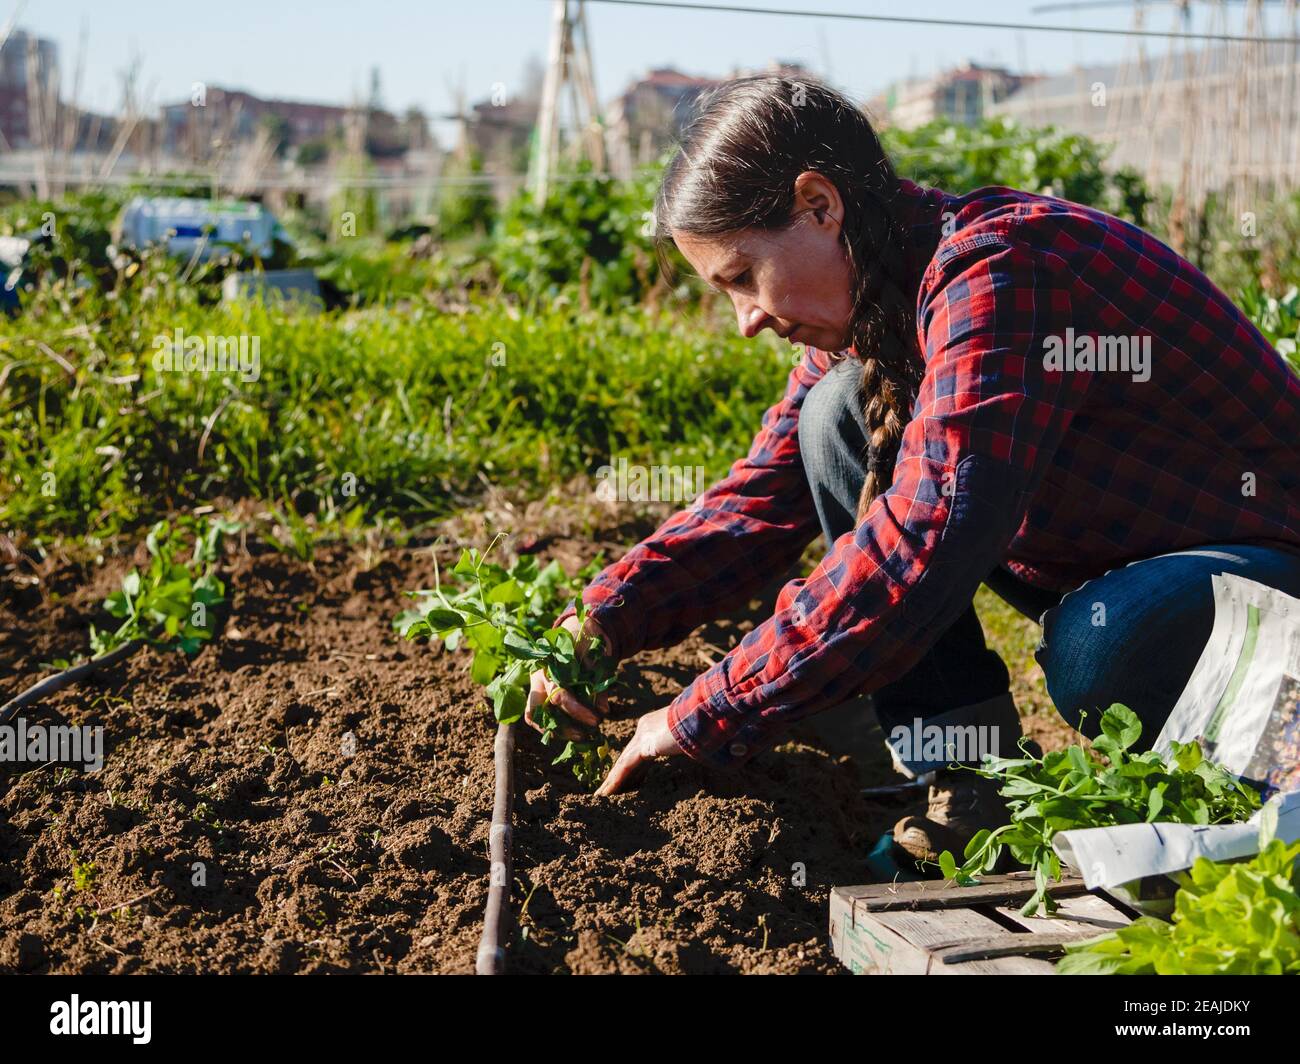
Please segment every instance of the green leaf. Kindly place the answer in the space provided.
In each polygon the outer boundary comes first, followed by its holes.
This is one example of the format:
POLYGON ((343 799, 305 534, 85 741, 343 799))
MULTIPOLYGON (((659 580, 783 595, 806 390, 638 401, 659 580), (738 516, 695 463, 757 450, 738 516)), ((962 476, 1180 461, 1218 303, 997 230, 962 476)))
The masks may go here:
POLYGON ((503 639, 504 646, 514 654, 531 661, 544 660, 548 655, 548 651, 537 647, 531 639, 513 629, 508 629, 505 633, 503 639))
POLYGON ((1276 836, 1279 815, 1279 802, 1270 800, 1261 810, 1259 820, 1259 832, 1258 836, 1260 849, 1265 850, 1276 836))
POLYGON ((425 615, 425 620, 434 631, 441 632, 463 627, 466 623, 463 615, 456 611, 439 607, 433 607, 425 615))
POLYGON ((1143 728, 1140 720, 1131 709, 1119 703, 1114 703, 1101 716, 1101 731, 1111 739, 1117 748, 1127 751, 1140 738, 1143 728))
POLYGON ((477 684, 486 685, 492 681, 505 664, 503 659, 487 651, 481 650, 475 653, 471 669, 471 677, 477 684))
POLYGON ((968 859, 974 858, 977 853, 979 853, 992 833, 990 829, 985 828, 979 830, 971 838, 967 844, 964 851, 964 856, 968 859))
POLYGON ((486 596, 487 602, 495 604, 517 604, 523 602, 525 597, 523 589, 517 581, 512 579, 496 585, 486 596))
POLYGON ((1154 822, 1159 815, 1164 805, 1164 795, 1167 784, 1160 784, 1151 790, 1148 801, 1147 817, 1145 818, 1150 822, 1154 822))
POLYGON ((114 617, 125 618, 129 612, 129 605, 126 595, 121 591, 115 591, 104 600, 103 608, 114 617))
POLYGON ((161 521, 152 526, 146 538, 146 546, 148 553, 152 556, 158 556, 163 543, 170 537, 170 527, 168 521, 161 521))

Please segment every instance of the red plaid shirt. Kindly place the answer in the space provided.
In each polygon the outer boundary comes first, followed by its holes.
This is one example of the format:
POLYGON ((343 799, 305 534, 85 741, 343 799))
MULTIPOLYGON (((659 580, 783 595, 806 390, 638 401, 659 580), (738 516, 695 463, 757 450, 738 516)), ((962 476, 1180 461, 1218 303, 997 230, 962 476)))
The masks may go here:
MULTIPOLYGON (((669 708, 669 727, 687 755, 716 765, 737 765, 773 743, 790 723, 903 676, 969 604, 982 579, 1000 562, 1032 585, 1062 592, 1135 559, 1207 543, 1252 541, 1300 544, 1300 380, 1221 290, 1194 267, 1144 231, 1098 211, 1053 198, 990 187, 959 197, 905 182, 902 200, 925 372, 902 442, 891 486, 807 577, 784 585, 774 615, 683 691, 669 708), (1115 337, 1150 337, 1149 380, 1134 370, 1087 370, 1051 362, 1046 354, 1080 352, 1090 337, 1116 361, 1115 337)), ((582 596, 621 658, 679 641, 699 625, 733 610, 794 563, 820 531, 796 436, 801 402, 829 365, 827 353, 810 349, 791 373, 783 399, 767 411, 750 451, 726 476, 595 578, 582 596)))

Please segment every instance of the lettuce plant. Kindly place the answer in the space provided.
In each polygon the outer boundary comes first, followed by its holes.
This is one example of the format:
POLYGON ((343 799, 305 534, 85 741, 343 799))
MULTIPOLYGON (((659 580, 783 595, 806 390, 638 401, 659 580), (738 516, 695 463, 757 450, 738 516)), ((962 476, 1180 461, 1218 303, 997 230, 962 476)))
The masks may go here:
POLYGON ((1063 974, 1300 974, 1300 841, 1287 844, 1262 831, 1262 849, 1254 858, 1240 862, 1216 862, 1200 857, 1189 871, 1176 875, 1181 887, 1175 896, 1172 923, 1142 916, 1129 926, 1088 941, 1071 945, 1056 969, 1063 974))

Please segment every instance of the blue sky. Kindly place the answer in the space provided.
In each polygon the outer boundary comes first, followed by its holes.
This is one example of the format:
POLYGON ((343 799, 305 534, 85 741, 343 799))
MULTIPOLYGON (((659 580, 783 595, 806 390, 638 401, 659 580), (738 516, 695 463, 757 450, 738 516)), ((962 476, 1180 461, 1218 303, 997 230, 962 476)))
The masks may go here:
MULTIPOLYGON (((545 0, 313 0, 236 0, 199 4, 162 0, 28 0, 18 24, 59 42, 65 83, 70 83, 83 22, 89 38, 82 95, 84 105, 115 111, 121 94, 117 75, 136 53, 142 57, 141 84, 157 104, 188 98, 193 81, 244 89, 260 94, 344 103, 368 90, 370 67, 380 67, 385 105, 399 110, 414 104, 433 114, 451 110, 451 86, 463 84, 471 102, 488 96, 498 81, 515 91, 529 56, 545 57, 551 4, 545 0)), ((806 18, 628 9, 593 4, 588 7, 600 96, 606 100, 649 67, 671 65, 691 73, 722 74, 735 67, 762 66, 771 58, 800 60, 847 91, 864 98, 897 78, 926 73, 969 59, 1045 71, 1061 70, 1077 62, 1120 60, 1127 44, 1121 39, 1057 34, 871 24, 806 18)), ((905 4, 868 0, 748 0, 749 5, 1126 28, 1132 19, 1129 7, 1033 13, 1037 0, 1006 0, 976 4, 960 0, 911 0, 905 4)), ((1172 28, 1173 7, 1164 4, 1150 8, 1149 28, 1172 28)), ((0 0, 0 22, 13 10, 15 0, 0 0)), ((1157 56, 1168 46, 1154 40, 1146 47, 1157 56)))

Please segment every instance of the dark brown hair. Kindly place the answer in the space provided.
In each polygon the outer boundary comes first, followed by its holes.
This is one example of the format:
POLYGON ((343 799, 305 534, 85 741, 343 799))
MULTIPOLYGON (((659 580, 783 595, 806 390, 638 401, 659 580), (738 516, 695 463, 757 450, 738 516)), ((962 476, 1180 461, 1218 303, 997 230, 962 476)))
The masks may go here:
POLYGON ((792 223, 795 179, 805 171, 816 171, 835 185, 846 207, 841 237, 852 272, 854 288, 850 340, 862 364, 862 388, 869 445, 868 472, 857 510, 860 520, 874 497, 889 487, 898 448, 922 365, 915 339, 915 291, 908 291, 903 238, 892 209, 900 181, 865 114, 842 94, 811 78, 798 80, 769 74, 729 81, 705 97, 686 126, 661 182, 653 216, 661 258, 674 230, 713 237, 749 228, 780 229, 792 223))

